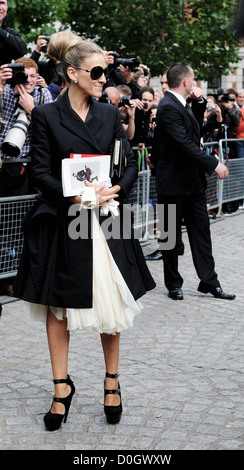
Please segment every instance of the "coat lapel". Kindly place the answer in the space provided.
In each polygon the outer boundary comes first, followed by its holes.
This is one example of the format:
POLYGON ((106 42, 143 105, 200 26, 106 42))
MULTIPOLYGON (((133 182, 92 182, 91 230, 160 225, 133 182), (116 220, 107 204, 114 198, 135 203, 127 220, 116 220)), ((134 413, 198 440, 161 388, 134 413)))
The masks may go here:
POLYGON ((100 118, 96 116, 96 107, 97 103, 94 103, 94 99, 90 99, 90 111, 93 117, 88 122, 84 123, 75 112, 71 108, 68 96, 68 92, 66 92, 60 99, 58 102, 60 111, 60 122, 62 126, 63 126, 76 135, 82 140, 84 140, 94 147, 94 152, 101 154, 101 150, 94 136, 102 126, 103 122, 100 118))
POLYGON ((199 130, 199 125, 194 115, 192 110, 187 107, 184 106, 173 94, 174 93, 167 93, 167 97, 168 97, 171 99, 180 106, 191 120, 197 133, 199 134, 200 128, 199 130))
POLYGON ((187 102, 186 107, 184 107, 184 108, 188 115, 190 116, 197 131, 198 133, 199 131, 199 125, 190 106, 187 102))

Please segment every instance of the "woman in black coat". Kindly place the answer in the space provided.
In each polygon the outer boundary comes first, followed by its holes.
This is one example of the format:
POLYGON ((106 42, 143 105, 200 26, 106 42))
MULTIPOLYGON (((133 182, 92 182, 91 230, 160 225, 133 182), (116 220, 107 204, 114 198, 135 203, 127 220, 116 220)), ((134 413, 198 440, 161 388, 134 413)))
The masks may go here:
MULTIPOLYGON (((155 284, 146 266, 138 240, 128 237, 109 237, 107 228, 113 219, 110 212, 105 213, 112 201, 119 200, 121 204, 128 194, 137 176, 137 164, 121 126, 119 109, 110 105, 97 102, 105 82, 105 63, 101 49, 92 42, 82 41, 80 45, 73 46, 66 53, 63 62, 63 70, 70 87, 59 100, 48 105, 43 105, 33 110, 32 174, 37 188, 40 192, 37 203, 28 215, 24 223, 25 239, 23 254, 14 288, 14 295, 29 302, 34 313, 47 319, 47 331, 55 388, 55 395, 50 411, 43 417, 48 430, 58 429, 66 420, 71 400, 75 390, 67 370, 69 338, 69 330, 89 326, 96 328, 101 334, 106 369, 104 410, 108 421, 114 423, 120 420, 122 408, 118 377, 119 339, 120 331, 132 325, 134 315, 141 310, 137 300, 148 290, 154 288, 155 284), (93 185, 88 183, 84 194, 64 198, 61 179, 61 161, 74 153, 107 155, 110 151, 116 137, 123 140, 127 162, 123 176, 109 187, 104 184, 93 185), (84 201, 87 194, 96 208, 87 211, 84 201), (80 235, 84 226, 88 236, 80 235), (90 235, 92 230, 96 232, 95 236, 90 235)), ((120 225, 121 230, 127 225, 123 221, 120 225)))

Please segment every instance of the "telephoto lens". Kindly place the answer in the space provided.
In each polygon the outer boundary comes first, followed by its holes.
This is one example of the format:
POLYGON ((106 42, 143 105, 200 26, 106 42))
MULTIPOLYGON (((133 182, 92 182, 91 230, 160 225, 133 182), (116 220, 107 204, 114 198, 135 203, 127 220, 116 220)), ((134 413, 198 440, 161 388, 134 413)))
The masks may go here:
POLYGON ((16 117, 16 122, 8 132, 3 142, 1 150, 5 154, 12 157, 17 157, 20 153, 25 142, 27 134, 28 129, 31 119, 27 113, 21 108, 17 108, 15 113, 16 117))

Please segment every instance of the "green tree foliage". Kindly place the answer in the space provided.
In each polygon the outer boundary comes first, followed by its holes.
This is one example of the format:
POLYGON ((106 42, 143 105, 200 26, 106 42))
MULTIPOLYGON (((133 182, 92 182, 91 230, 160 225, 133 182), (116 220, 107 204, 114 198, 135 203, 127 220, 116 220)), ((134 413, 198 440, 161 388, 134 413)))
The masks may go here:
POLYGON ((108 50, 116 50, 121 57, 136 57, 149 66, 154 75, 159 74, 165 68, 174 62, 181 60, 190 62, 197 73, 198 78, 212 78, 230 70, 231 66, 238 58, 238 45, 234 38, 233 20, 236 13, 237 0, 192 0, 186 9, 186 4, 181 0, 121 0, 117 1, 97 0, 69 0, 69 23, 74 31, 83 36, 97 40, 102 47, 108 50))
POLYGON ((56 31, 56 26, 57 22, 62 24, 66 22, 68 8, 68 4, 66 0, 8 0, 9 6, 7 16, 7 22, 9 26, 19 30, 26 43, 35 42, 39 34, 48 35, 56 31))
POLYGON ((85 38, 96 40, 104 49, 117 51, 120 57, 135 57, 150 67, 153 75, 160 74, 162 70, 174 62, 181 60, 191 63, 198 78, 209 80, 221 74, 228 73, 232 66, 238 59, 238 44, 235 39, 233 26, 238 0, 193 0, 187 4, 180 0, 47 0, 9 0, 8 24, 18 29, 27 42, 35 41, 39 34, 50 34, 57 29, 57 22, 62 25, 59 29, 70 28, 74 32, 85 38))

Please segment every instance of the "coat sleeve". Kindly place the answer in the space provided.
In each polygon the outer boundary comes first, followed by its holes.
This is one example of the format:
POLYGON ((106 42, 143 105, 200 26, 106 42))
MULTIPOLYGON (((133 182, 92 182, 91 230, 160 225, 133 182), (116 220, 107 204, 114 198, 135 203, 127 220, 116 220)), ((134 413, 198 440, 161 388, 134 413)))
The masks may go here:
POLYGON ((117 112, 116 116, 114 136, 114 139, 118 138, 122 138, 127 162, 124 173, 118 183, 121 187, 121 190, 125 198, 127 198, 130 190, 132 187, 138 175, 138 163, 125 134, 123 127, 121 123, 121 116, 119 111, 116 107, 116 112, 117 112))
POLYGON ((52 106, 48 104, 34 108, 32 112, 32 141, 31 160, 32 158, 31 169, 34 182, 39 190, 46 196, 56 202, 61 201, 64 199, 61 181, 52 175, 52 154, 48 126, 45 114, 42 110, 47 106, 52 106))
POLYGON ((18 59, 16 58, 23 57, 27 52, 27 47, 25 43, 22 39, 19 32, 15 30, 12 28, 6 27, 6 29, 2 28, 0 28, 0 40, 8 50, 9 54, 10 55, 11 55, 13 59, 18 59))

